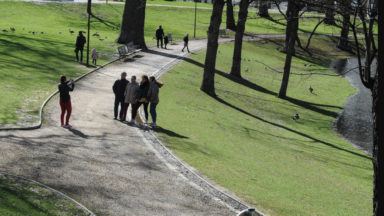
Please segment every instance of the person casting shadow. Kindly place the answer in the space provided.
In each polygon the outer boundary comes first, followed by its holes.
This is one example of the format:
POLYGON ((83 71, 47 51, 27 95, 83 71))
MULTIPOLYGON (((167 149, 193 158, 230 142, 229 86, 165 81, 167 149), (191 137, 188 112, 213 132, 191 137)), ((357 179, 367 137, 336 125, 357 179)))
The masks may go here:
POLYGON ((76 59, 79 63, 79 57, 78 55, 80 51, 80 62, 83 62, 83 54, 84 44, 86 43, 86 39, 83 35, 82 31, 79 31, 79 35, 77 36, 75 52, 76 54, 76 59))
POLYGON ((145 116, 145 118, 144 123, 147 124, 148 122, 148 108, 149 102, 148 93, 150 85, 148 76, 144 75, 143 75, 141 80, 139 90, 138 90, 136 95, 137 103, 134 105, 132 113, 132 118, 135 119, 137 114, 137 112, 141 105, 143 105, 145 116))
POLYGON ((121 79, 116 80, 112 88, 115 95, 114 108, 114 119, 116 120, 118 116, 118 112, 119 113, 119 119, 121 120, 123 119, 124 103, 124 95, 126 88, 126 87, 129 82, 130 81, 126 80, 127 73, 126 72, 122 72, 124 73, 121 73, 121 79), (119 109, 119 105, 120 107, 120 114, 118 111, 119 109))
POLYGON ((62 75, 60 79, 61 83, 58 86, 59 91, 60 95, 60 100, 61 114, 60 118, 61 122, 61 126, 66 128, 70 128, 69 121, 72 111, 72 107, 71 100, 69 92, 74 90, 74 86, 75 86, 73 81, 71 78, 68 82, 65 75, 62 75), (65 123, 64 121, 65 113, 66 114, 65 123))

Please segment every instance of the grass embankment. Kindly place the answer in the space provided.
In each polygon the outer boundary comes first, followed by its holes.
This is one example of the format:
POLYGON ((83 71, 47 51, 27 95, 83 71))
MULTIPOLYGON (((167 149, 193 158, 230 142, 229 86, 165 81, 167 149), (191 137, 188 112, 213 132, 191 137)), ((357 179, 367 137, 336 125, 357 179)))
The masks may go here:
MULTIPOLYGON (((79 30, 86 30, 87 23, 86 4, 66 3, 39 3, 17 2, 0 2, 0 30, 5 30, 9 32, 0 32, 0 62, 2 66, 0 70, 0 125, 17 122, 20 113, 36 116, 42 102, 55 88, 59 75, 65 74, 71 77, 76 77, 89 70, 84 67, 80 67, 74 60, 74 41, 79 30), (9 27, 13 27, 17 30, 12 33, 9 27), (75 31, 73 35, 69 33, 69 29, 75 31)), ((115 55, 117 46, 114 42, 119 32, 124 5, 108 4, 93 4, 92 9, 94 14, 103 20, 102 22, 92 18, 91 34, 98 32, 101 37, 91 37, 90 48, 96 48, 101 54, 98 64, 105 63, 115 55)), ((149 45, 154 44, 153 35, 158 25, 162 24, 167 33, 172 33, 175 39, 181 39, 186 32, 193 33, 194 9, 188 8, 156 7, 147 7, 145 28, 146 40, 149 45)), ((284 25, 275 24, 265 19, 250 19, 247 24, 247 32, 256 33, 284 33, 284 25)), ((206 37, 211 10, 198 9, 197 37, 206 37)), ((316 23, 316 19, 304 23, 308 31, 316 23)), ((185 2, 176 2, 172 5, 183 5, 185 2)), ((281 15, 273 15, 277 20, 281 15)), ((330 32, 331 28, 326 27, 326 31, 330 32)), ((251 18, 257 14, 250 14, 251 18)), ((157 4, 162 1, 153 1, 157 4)))
POLYGON ((158 107, 160 128, 157 132, 161 139, 180 157, 208 177, 266 213, 272 215, 369 215, 372 211, 372 167, 370 157, 356 149, 335 134, 331 126, 347 98, 355 92, 346 79, 337 75, 328 69, 329 62, 344 55, 336 50, 334 42, 327 38, 315 38, 312 44, 313 57, 308 57, 297 48, 298 54, 293 60, 287 100, 276 98, 281 82, 285 56, 277 50, 282 46, 282 41, 274 40, 244 43, 242 69, 245 80, 237 80, 228 76, 232 58, 233 44, 220 45, 217 62, 216 87, 217 99, 208 96, 199 90, 201 82, 205 52, 198 53, 173 69, 162 78, 166 85, 161 89, 161 101, 158 107), (301 119, 296 122, 290 117, 299 112, 301 119), (308 91, 309 85, 314 88, 314 95, 308 91))
POLYGON ((5 216, 19 216, 23 215, 34 216, 54 216, 58 215, 62 216, 83 215, 89 215, 77 206, 67 200, 47 189, 36 184, 20 179, 0 174, 0 215, 5 216))

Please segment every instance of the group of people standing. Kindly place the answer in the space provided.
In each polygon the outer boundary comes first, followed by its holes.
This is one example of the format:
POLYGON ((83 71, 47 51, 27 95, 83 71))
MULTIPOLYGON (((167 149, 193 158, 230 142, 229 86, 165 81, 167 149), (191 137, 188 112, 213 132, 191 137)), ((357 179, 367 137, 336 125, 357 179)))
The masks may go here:
MULTIPOLYGON (((156 108, 159 102, 159 90, 162 86, 162 83, 158 82, 153 76, 149 77, 146 75, 142 75, 140 84, 136 80, 136 76, 131 77, 130 82, 126 78, 128 73, 123 72, 120 79, 116 80, 112 88, 115 95, 114 110, 114 119, 117 120, 119 113, 119 120, 123 122, 127 120, 127 112, 130 105, 132 113, 131 114, 129 123, 137 125, 136 118, 137 113, 142 104, 143 105, 145 116, 144 124, 148 124, 148 107, 150 108, 150 112, 152 119, 150 126, 155 127, 156 126, 157 115, 156 108), (119 105, 120 107, 120 113, 119 110, 119 105)), ((73 91, 75 86, 74 82, 71 78, 68 82, 66 76, 62 75, 60 78, 60 83, 58 86, 60 98, 59 102, 61 109, 61 117, 60 115, 61 126, 67 128, 71 128, 69 121, 72 111, 71 98, 69 92, 73 91)))
POLYGON ((120 79, 116 80, 112 88, 115 95, 114 112, 114 119, 117 120, 118 116, 120 121, 126 121, 128 108, 131 107, 131 114, 129 123, 133 124, 137 124, 136 120, 136 116, 139 109, 142 104, 144 109, 145 117, 144 123, 148 125, 148 106, 149 108, 152 119, 152 123, 149 125, 153 127, 156 126, 157 115, 156 108, 159 102, 159 89, 162 85, 153 76, 149 77, 146 75, 142 75, 140 83, 138 83, 135 76, 131 76, 130 83, 126 78, 128 73, 123 72, 120 79), (118 111, 120 106, 120 112, 118 111))
MULTIPOLYGON (((169 36, 164 34, 164 30, 161 25, 160 25, 156 31, 157 48, 159 48, 160 45, 162 49, 163 47, 163 40, 164 42, 164 48, 167 49, 167 45, 169 42, 169 36)), ((183 46, 182 52, 184 52, 185 47, 189 53, 190 52, 189 49, 188 45, 189 41, 189 34, 187 33, 183 38, 184 44, 184 48, 183 46)))

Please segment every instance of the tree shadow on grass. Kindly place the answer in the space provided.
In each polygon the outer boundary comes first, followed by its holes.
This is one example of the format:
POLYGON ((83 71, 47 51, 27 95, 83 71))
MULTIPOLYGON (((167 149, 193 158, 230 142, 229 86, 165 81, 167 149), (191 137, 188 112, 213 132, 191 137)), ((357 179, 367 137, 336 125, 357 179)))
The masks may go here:
MULTIPOLYGON (((335 118, 338 116, 338 113, 323 109, 321 107, 335 108, 342 109, 342 107, 330 105, 313 103, 293 98, 289 97, 286 97, 285 101, 286 100, 296 105, 319 113, 325 115, 335 118)), ((277 93, 274 92, 247 80, 242 78, 235 77, 231 75, 218 70, 216 70, 216 74, 217 74, 232 81, 249 88, 263 93, 272 95, 277 96, 277 93)), ((172 58, 183 58, 183 60, 189 63, 193 64, 202 68, 204 68, 204 64, 201 63, 192 59, 186 57, 182 57, 177 55, 165 53, 157 51, 152 50, 148 50, 147 52, 153 54, 160 55, 172 58)))
POLYGON ((333 144, 316 138, 301 132, 287 127, 270 121, 264 119, 248 112, 232 104, 231 104, 224 100, 218 97, 212 97, 212 98, 221 103, 238 111, 249 116, 271 125, 288 131, 304 137, 309 139, 315 142, 320 143, 338 150, 340 150, 351 154, 357 156, 367 159, 371 160, 371 158, 365 155, 355 152, 342 148, 333 144))
POLYGON ((189 137, 184 136, 173 131, 163 128, 158 126, 159 127, 154 127, 152 130, 158 133, 164 134, 172 137, 180 138, 184 139, 188 139, 189 137))

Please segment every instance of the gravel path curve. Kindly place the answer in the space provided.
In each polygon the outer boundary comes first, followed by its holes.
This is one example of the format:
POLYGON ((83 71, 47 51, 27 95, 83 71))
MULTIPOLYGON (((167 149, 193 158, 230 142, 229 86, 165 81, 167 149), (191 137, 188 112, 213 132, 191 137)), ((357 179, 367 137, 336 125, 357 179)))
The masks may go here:
MULTIPOLYGON (((77 200, 99 215, 234 215, 234 212, 169 166, 158 156, 152 146, 145 141, 138 128, 129 126, 113 120, 113 95, 111 89, 112 84, 122 71, 126 71, 130 75, 150 74, 162 68, 181 54, 179 45, 170 46, 171 50, 156 49, 152 52, 143 52, 126 62, 122 61, 98 71, 78 83, 72 95, 73 115, 71 122, 74 128, 70 130, 59 127, 59 113, 58 98, 54 99, 47 107, 45 117, 46 124, 40 129, 32 131, 12 131, 0 132, 0 170, 32 179, 43 183, 68 195, 77 200)), ((190 48, 206 46, 206 40, 190 41, 190 48)))

